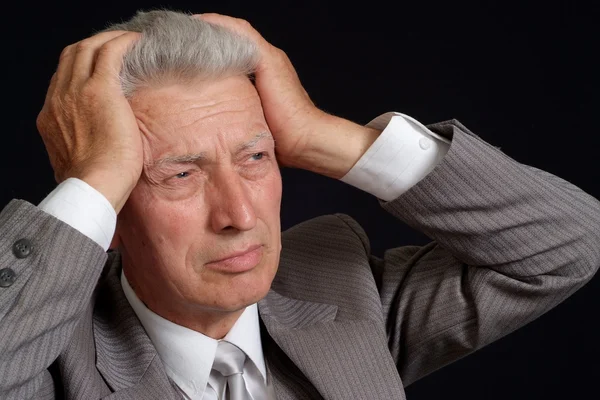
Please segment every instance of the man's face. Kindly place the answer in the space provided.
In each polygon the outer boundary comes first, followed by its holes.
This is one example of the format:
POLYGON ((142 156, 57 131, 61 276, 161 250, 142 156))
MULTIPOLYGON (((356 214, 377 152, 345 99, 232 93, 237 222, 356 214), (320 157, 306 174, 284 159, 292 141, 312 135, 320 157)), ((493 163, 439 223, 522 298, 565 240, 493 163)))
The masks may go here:
POLYGON ((274 151, 274 143, 263 115, 261 104, 256 90, 247 78, 238 76, 217 81, 142 90, 136 93, 130 102, 142 133, 144 148, 144 168, 141 178, 119 216, 118 230, 126 275, 136 292, 150 309, 181 324, 186 315, 237 311, 265 297, 277 270, 281 248, 280 225, 281 178, 274 151))

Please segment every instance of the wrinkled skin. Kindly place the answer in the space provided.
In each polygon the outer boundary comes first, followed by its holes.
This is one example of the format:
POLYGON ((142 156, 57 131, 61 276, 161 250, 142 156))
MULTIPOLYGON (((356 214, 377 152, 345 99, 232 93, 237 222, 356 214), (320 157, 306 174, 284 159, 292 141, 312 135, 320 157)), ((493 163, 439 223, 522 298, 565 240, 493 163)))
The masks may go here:
POLYGON ((280 224, 281 178, 274 151, 274 142, 264 117, 259 96, 247 77, 237 76, 210 83, 196 83, 190 86, 180 85, 140 91, 130 101, 141 131, 144 150, 144 165, 142 176, 119 215, 117 234, 121 244, 125 273, 137 294, 154 312, 181 325, 204 332, 206 322, 222 318, 227 314, 237 317, 246 306, 256 302, 266 295, 277 270, 280 248, 280 224), (262 254, 257 265, 248 271, 233 274, 209 268, 206 264, 253 245, 260 245, 262 254), (196 161, 176 159, 199 154, 203 156, 196 161), (249 148, 239 148, 249 142, 249 148))

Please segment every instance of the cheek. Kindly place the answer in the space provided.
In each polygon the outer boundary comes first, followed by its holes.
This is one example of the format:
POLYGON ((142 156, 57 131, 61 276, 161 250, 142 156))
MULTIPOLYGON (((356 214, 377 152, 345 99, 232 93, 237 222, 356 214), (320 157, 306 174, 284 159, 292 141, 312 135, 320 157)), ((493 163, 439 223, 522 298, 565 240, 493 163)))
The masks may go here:
POLYGON ((195 237, 190 230, 201 225, 198 210, 193 209, 193 205, 186 202, 174 203, 153 195, 148 190, 141 190, 132 194, 125 209, 124 226, 138 244, 145 248, 151 247, 150 251, 154 250, 159 253, 168 253, 179 252, 195 237))
POLYGON ((282 186, 281 177, 277 169, 277 173, 273 173, 257 182, 253 183, 254 201, 253 201, 257 216, 266 221, 275 221, 279 222, 282 191, 282 186))
POLYGON ((280 248, 281 236, 280 207, 281 203, 282 189, 281 179, 278 174, 271 178, 262 182, 257 190, 254 205, 257 218, 263 222, 266 227, 269 236, 272 249, 278 254, 280 248))

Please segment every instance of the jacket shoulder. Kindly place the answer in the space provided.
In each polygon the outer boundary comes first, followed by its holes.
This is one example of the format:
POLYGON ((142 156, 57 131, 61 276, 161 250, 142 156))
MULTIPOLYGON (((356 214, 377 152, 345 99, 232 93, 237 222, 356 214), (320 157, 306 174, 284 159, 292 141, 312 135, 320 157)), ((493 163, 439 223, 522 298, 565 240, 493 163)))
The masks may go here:
POLYGON ((348 252, 355 256, 365 255, 370 252, 368 241, 365 232, 356 220, 345 214, 331 214, 313 218, 298 224, 288 229, 282 233, 282 255, 295 254, 299 252, 306 254, 310 253, 321 254, 325 253, 330 256, 341 256, 344 254, 349 255, 348 252))
POLYGON ((373 273, 370 267, 368 245, 360 238, 364 233, 357 222, 349 216, 342 214, 322 216, 305 221, 285 231, 282 235, 282 249, 278 272, 271 289, 287 297, 322 303, 335 304, 339 307, 339 314, 355 318, 363 315, 370 315, 375 311, 381 311, 381 305, 373 273))

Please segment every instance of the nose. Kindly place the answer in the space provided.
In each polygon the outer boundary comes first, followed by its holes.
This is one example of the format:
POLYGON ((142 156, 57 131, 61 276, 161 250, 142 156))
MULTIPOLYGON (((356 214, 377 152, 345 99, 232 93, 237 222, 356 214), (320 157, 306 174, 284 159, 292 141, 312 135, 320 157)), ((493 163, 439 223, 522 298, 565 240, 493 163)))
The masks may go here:
POLYGON ((250 190, 239 175, 234 171, 222 171, 215 179, 212 186, 209 191, 211 210, 210 221, 213 231, 217 233, 221 233, 225 231, 245 231, 250 230, 256 226, 256 217, 250 190))

